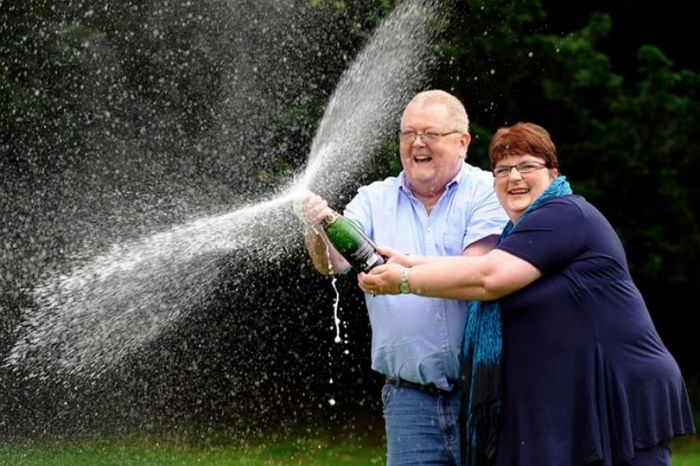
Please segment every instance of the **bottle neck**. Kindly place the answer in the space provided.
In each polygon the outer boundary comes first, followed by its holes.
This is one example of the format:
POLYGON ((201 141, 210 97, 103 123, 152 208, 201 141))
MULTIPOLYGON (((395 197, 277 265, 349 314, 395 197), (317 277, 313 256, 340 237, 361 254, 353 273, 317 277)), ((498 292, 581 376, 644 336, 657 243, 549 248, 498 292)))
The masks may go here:
POLYGON ((327 215, 323 218, 322 223, 325 226, 335 223, 340 216, 337 212, 333 211, 327 215))

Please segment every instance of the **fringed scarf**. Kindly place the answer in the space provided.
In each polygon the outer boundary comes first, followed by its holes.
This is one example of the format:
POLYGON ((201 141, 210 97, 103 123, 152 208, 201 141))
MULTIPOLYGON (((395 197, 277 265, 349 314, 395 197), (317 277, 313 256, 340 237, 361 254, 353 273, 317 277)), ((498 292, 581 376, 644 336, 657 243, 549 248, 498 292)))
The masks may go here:
MULTIPOLYGON (((470 302, 467 313, 467 319, 464 331, 462 379, 460 384, 461 398, 460 422, 462 434, 462 465, 467 466, 489 466, 495 464, 498 422, 501 407, 502 389, 502 331, 500 305, 498 300, 482 302, 476 301, 470 302)), ((558 176, 540 196, 527 208, 518 221, 524 218, 546 200, 556 197, 573 194, 569 184, 564 176, 558 176)), ((510 220, 505 227, 499 239, 499 244, 511 233, 515 225, 510 220)))

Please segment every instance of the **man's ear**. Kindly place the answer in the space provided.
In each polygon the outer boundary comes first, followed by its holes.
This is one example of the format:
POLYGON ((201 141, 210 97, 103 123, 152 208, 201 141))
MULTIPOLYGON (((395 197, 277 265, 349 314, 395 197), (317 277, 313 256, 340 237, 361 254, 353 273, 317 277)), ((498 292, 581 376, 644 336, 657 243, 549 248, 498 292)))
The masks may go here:
POLYGON ((461 157, 466 160, 468 153, 468 148, 470 144, 471 140, 471 137, 469 133, 463 133, 460 138, 460 147, 461 157))

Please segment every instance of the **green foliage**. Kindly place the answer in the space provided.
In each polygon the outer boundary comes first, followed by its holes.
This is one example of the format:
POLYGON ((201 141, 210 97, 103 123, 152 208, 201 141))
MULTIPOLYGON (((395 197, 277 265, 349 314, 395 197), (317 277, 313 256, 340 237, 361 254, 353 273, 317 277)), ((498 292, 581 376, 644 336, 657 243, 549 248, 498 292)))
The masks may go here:
POLYGON ((314 7, 330 6, 340 13, 344 15, 353 25, 355 29, 370 31, 376 27, 381 19, 392 10, 396 2, 393 0, 310 0, 310 4, 314 7))
POLYGON ((639 48, 639 71, 636 76, 624 78, 614 72, 610 59, 600 47, 615 26, 608 15, 596 13, 582 29, 564 34, 546 33, 546 12, 541 2, 483 0, 475 2, 459 2, 441 46, 442 64, 435 76, 434 85, 454 92, 468 105, 474 136, 469 158, 483 166, 490 136, 497 127, 521 121, 537 121, 549 130, 558 146, 563 170, 577 191, 591 200, 605 213, 623 238, 634 274, 644 282, 674 285, 699 282, 700 278, 696 264, 700 248, 700 232, 697 225, 698 189, 690 179, 700 159, 700 147, 693 136, 700 130, 698 73, 687 70, 674 70, 671 61, 656 47, 649 45, 639 48))
MULTIPOLYGON (((563 171, 577 191, 593 202, 605 213, 624 241, 634 275, 644 283, 655 283, 660 288, 700 282, 700 271, 695 267, 700 251, 700 235, 697 219, 699 196, 697 185, 689 179, 700 161, 700 147, 693 136, 700 130, 698 99, 700 74, 687 70, 677 70, 660 49, 651 45, 639 47, 638 72, 635 76, 623 76, 615 72, 610 58, 602 48, 615 26, 609 14, 593 13, 582 29, 555 34, 548 31, 548 15, 542 1, 492 0, 448 2, 447 27, 438 47, 439 62, 433 70, 432 86, 453 92, 464 101, 470 114, 472 139, 468 161, 482 167, 488 167, 488 144, 495 128, 521 121, 537 121, 549 130, 558 146, 563 171)), ((391 6, 389 1, 333 2, 358 24, 370 27, 391 6)), ((365 179, 380 178, 399 171, 397 155, 388 144, 367 172, 365 179)))
POLYGON ((372 161, 358 181, 357 185, 364 185, 376 180, 382 179, 388 176, 395 176, 402 170, 399 154, 399 146, 398 142, 395 138, 390 140, 385 141, 376 157, 372 161))
POLYGON ((59 170, 63 167, 48 163, 49 154, 43 152, 50 147, 60 150, 75 143, 78 134, 66 131, 59 142, 48 136, 56 130, 66 128, 70 120, 83 120, 86 124, 85 110, 72 95, 81 85, 80 79, 81 71, 89 67, 85 44, 99 36, 99 31, 89 28, 71 27, 60 31, 55 24, 61 19, 48 8, 42 8, 40 3, 35 9, 29 9, 26 5, 4 10, 0 25, 1 60, 0 79, 0 147, 3 159, 17 163, 8 165, 8 169, 14 168, 21 173, 31 173, 37 169, 59 170), (69 73, 74 79, 67 79, 69 73))
MULTIPOLYGON (((308 0, 329 20, 316 31, 303 31, 317 42, 286 68, 276 58, 264 63, 260 73, 304 82, 323 63, 323 75, 300 95, 256 83, 255 98, 238 104, 226 128, 238 128, 235 123, 252 119, 262 131, 240 134, 246 145, 258 144, 251 153, 271 152, 270 156, 235 165, 222 153, 220 166, 197 165, 209 148, 189 143, 218 137, 225 131, 212 125, 212 109, 220 99, 227 76, 223 67, 247 56, 225 53, 237 31, 216 14, 225 2, 109 1, 64 1, 0 2, 0 172, 12 185, 0 180, 0 206, 26 217, 36 203, 46 203, 45 213, 63 208, 61 187, 79 179, 89 195, 114 176, 114 186, 104 190, 117 197, 168 175, 159 170, 168 165, 184 180, 192 172, 212 170, 211 186, 226 178, 224 169, 241 170, 253 165, 250 187, 256 193, 282 184, 304 161, 316 126, 337 80, 381 20, 399 3, 393 0, 308 0), (128 179, 118 171, 127 158, 136 165, 155 169, 141 178, 128 179), (26 206, 13 201, 16 192, 36 193, 47 182, 54 182, 46 196, 26 196, 26 206), (105 147, 114 162, 95 165, 90 157, 105 147), (146 145, 133 151, 120 149, 132 136, 146 145), (195 3, 212 15, 189 15, 195 3), (163 140, 178 142, 164 150, 158 150, 163 140)), ((616 26, 608 15, 596 13, 578 30, 553 33, 542 0, 447 0, 447 26, 436 51, 438 62, 433 69, 431 87, 448 89, 464 101, 470 114, 472 139, 469 162, 488 168, 487 147, 496 128, 520 121, 534 121, 549 129, 559 149, 563 171, 578 192, 586 196, 606 214, 624 242, 635 279, 654 286, 662 304, 673 303, 676 291, 690 294, 700 282, 699 186, 693 178, 700 165, 700 73, 677 69, 662 50, 652 44, 639 47, 637 74, 621 76, 602 47, 616 26)), ((400 167, 396 140, 386 140, 357 185, 399 173, 400 167)), ((99 446, 96 450, 78 446, 91 465, 98 456, 173 459, 173 451, 188 451, 189 445, 140 455, 128 447, 99 446)), ((24 239, 4 232, 9 268, 27 266, 15 244, 24 239)), ((55 451, 0 452, 13 463, 37 458, 40 464, 55 451)), ((57 254, 65 246, 58 239, 41 237, 39 242, 52 245, 47 254, 57 254)), ((251 29, 252 36, 273 47, 270 33, 251 29)), ((271 456, 281 451, 298 452, 297 446, 272 446, 271 456)), ((677 306, 673 318, 694 308, 677 306)), ((189 189, 205 189, 204 184, 181 184, 189 189)), ((58 235, 52 228, 43 228, 41 235, 58 235)), ((675 455, 673 463, 684 464, 682 455, 675 455)), ((74 464, 70 453, 63 458, 67 464, 74 464)))
MULTIPOLYGON (((697 226, 698 188, 691 178, 700 160, 698 141, 700 76, 692 70, 677 70, 660 49, 648 44, 639 48, 637 75, 624 77, 616 73, 601 46, 615 26, 609 16, 596 12, 582 29, 553 35, 547 31, 547 11, 540 0, 525 2, 514 0, 453 0, 448 5, 447 26, 438 47, 439 60, 433 71, 432 86, 452 91, 466 103, 470 114, 473 139, 468 159, 477 166, 488 167, 487 147, 491 135, 497 127, 525 119, 547 126, 559 148, 563 170, 577 190, 605 211, 627 246, 633 271, 646 281, 679 285, 697 281, 699 273, 694 265, 700 253, 700 232, 697 226)), ((86 132, 132 118, 135 129, 150 123, 143 117, 162 108, 178 109, 170 123, 173 138, 185 138, 210 129, 211 107, 223 78, 219 53, 205 54, 201 20, 189 15, 185 2, 159 10, 157 1, 141 6, 131 2, 114 5, 99 1, 88 16, 79 2, 35 2, 4 8, 0 31, 2 64, 0 71, 0 151, 5 169, 30 180, 36 172, 76 173, 86 161, 74 148, 83 146, 86 132), (127 101, 139 100, 146 109, 141 116, 129 112, 127 101), (95 95, 84 95, 84 88, 99 94, 104 105, 95 106, 95 95), (155 30, 170 37, 166 48, 155 30), (118 62, 123 69, 115 71, 104 64, 118 62), (104 58, 118 49, 123 57, 104 58), (199 53, 197 61, 185 58, 199 53), (156 22, 140 28, 140 22, 156 22)), ((328 96, 321 91, 264 107, 276 109, 260 121, 286 130, 270 137, 279 160, 260 165, 265 174, 257 184, 269 185, 301 165, 328 96), (281 137, 285 133, 295 134, 296 138, 281 137)), ((341 55, 347 63, 382 18, 397 4, 392 0, 309 0, 315 8, 335 10, 335 28, 344 31, 341 55)), ((366 174, 380 178, 400 170, 395 146, 386 145, 366 174)), ((280 72, 272 66, 266 73, 280 72)))

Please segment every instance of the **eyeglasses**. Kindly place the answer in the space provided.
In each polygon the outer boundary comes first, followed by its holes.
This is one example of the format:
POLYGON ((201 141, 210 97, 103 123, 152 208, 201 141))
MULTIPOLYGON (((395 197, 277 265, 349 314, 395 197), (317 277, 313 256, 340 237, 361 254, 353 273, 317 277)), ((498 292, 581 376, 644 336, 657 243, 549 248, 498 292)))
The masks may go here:
POLYGON ((413 143, 417 137, 421 137, 424 143, 429 143, 436 142, 445 136, 462 132, 457 130, 453 130, 448 132, 442 133, 429 131, 421 133, 414 131, 398 131, 398 136, 400 141, 404 143, 413 143))
POLYGON ((526 161, 520 163, 516 165, 503 165, 497 166, 493 169, 493 173, 495 177, 503 178, 509 176, 514 167, 520 174, 526 174, 531 173, 537 170, 548 167, 548 164, 539 162, 531 161, 526 161))

